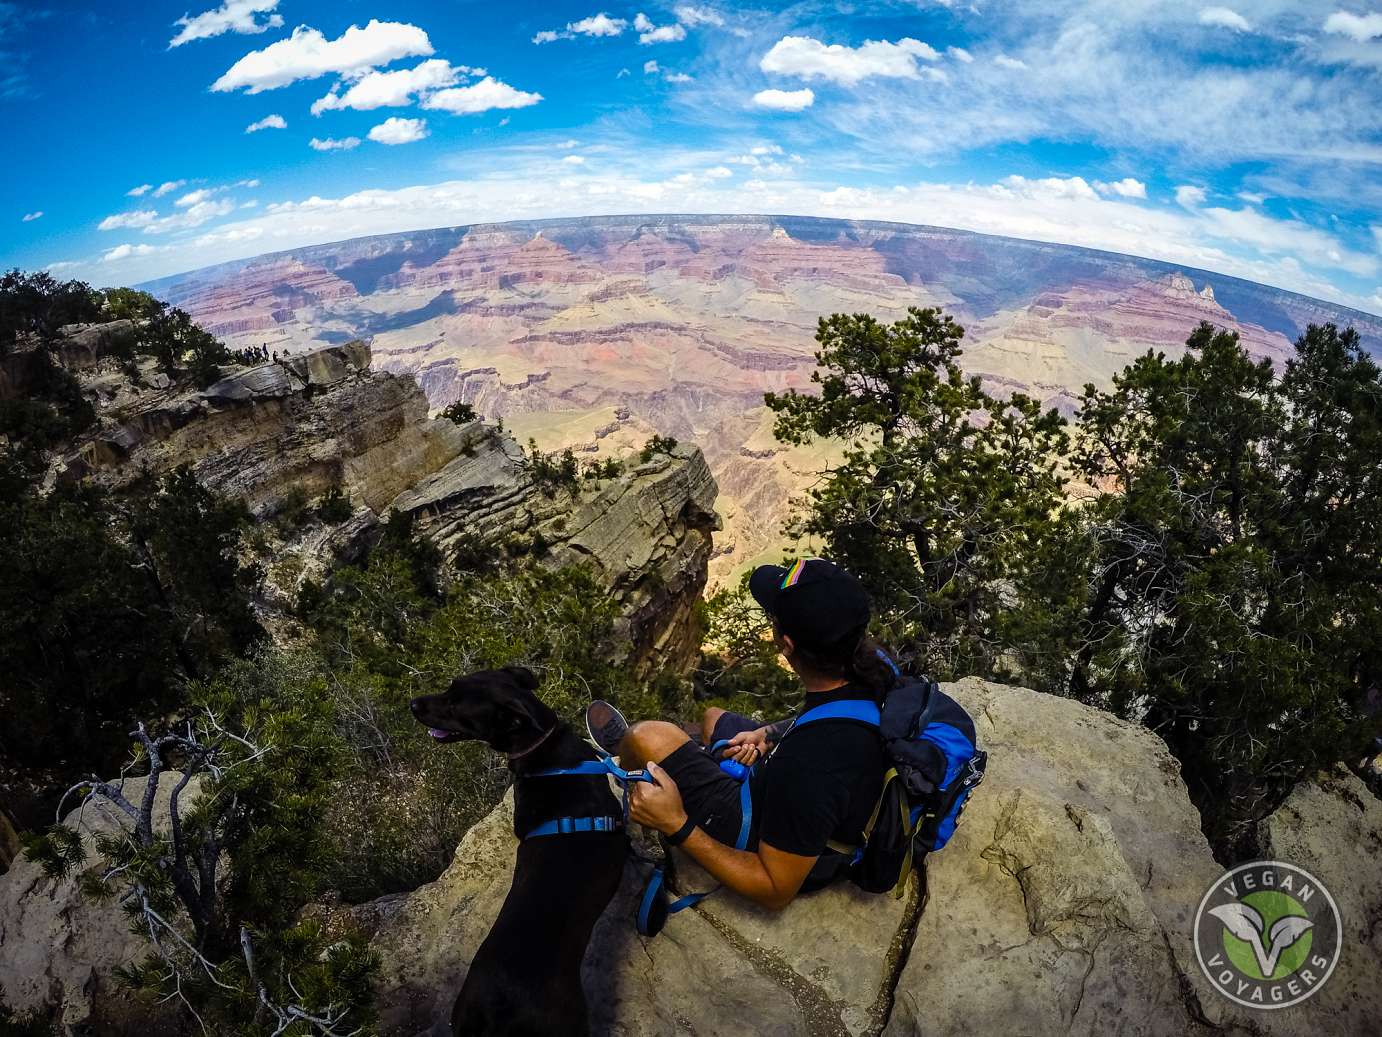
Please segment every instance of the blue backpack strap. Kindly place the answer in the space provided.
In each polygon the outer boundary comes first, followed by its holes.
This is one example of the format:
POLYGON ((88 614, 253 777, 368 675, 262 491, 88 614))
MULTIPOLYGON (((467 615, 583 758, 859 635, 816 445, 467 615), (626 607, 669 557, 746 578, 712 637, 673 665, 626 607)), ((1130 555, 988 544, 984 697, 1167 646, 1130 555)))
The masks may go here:
POLYGON ((881 710, 877 703, 870 700, 854 699, 846 699, 827 703, 810 708, 798 717, 789 731, 806 724, 822 720, 833 719, 853 720, 877 728, 881 722, 881 710))

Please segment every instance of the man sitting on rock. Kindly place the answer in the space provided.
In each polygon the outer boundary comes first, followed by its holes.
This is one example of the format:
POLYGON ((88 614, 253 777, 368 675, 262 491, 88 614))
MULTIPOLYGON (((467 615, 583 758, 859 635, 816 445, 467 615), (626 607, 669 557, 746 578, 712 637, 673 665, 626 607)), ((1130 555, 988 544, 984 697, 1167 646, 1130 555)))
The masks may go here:
MULTIPOLYGON (((806 725, 785 740, 791 720, 763 726, 744 716, 713 707, 705 712, 703 730, 707 746, 726 738, 730 744, 720 754, 750 766, 751 818, 744 849, 735 849, 742 828, 741 783, 721 769, 718 760, 674 723, 647 720, 630 726, 610 704, 596 700, 587 711, 588 726, 595 741, 630 770, 645 767, 657 782, 633 784, 629 808, 633 820, 666 834, 669 844, 679 845, 723 885, 769 909, 781 909, 801 891, 819 888, 846 872, 851 857, 829 850, 828 842, 857 846, 880 794, 888 762, 877 730, 852 719, 829 719, 806 725)), ((804 684, 803 710, 843 699, 882 700, 894 681, 894 669, 867 632, 871 604, 859 580, 823 559, 801 559, 788 568, 766 565, 753 570, 750 591, 772 621, 775 643, 804 684)))

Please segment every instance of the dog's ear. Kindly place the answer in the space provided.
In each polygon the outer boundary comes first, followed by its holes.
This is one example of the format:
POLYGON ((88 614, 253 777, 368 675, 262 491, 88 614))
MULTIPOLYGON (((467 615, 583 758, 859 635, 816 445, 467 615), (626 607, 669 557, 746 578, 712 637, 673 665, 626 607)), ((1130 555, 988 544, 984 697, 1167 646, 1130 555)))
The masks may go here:
POLYGON ((525 667, 519 666, 509 666, 505 668, 506 672, 513 676, 517 684, 526 690, 535 691, 539 686, 540 680, 532 671, 525 667))

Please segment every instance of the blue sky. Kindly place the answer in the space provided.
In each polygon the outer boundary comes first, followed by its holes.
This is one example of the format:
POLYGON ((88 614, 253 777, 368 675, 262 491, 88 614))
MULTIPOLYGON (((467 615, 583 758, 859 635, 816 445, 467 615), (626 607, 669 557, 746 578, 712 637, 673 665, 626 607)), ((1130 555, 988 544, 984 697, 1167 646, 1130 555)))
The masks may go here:
POLYGON ((86 3, 0 0, 0 109, 10 154, 0 192, 0 262, 108 283, 131 283, 219 261, 364 234, 483 221, 622 212, 788 213, 929 223, 1110 249, 1231 273, 1382 313, 1382 0, 1183 2, 1176 0, 873 0, 857 3, 576 3, 264 0, 86 3))

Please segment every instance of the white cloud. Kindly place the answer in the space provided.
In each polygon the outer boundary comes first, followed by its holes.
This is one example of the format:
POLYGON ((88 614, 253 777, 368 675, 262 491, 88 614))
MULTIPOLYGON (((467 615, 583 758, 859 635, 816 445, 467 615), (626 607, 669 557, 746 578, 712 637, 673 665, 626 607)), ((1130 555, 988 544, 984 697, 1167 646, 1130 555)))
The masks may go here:
POLYGON ((674 7, 674 13, 680 23, 689 27, 696 27, 702 25, 723 26, 725 22, 724 18, 716 11, 706 7, 687 4, 682 4, 674 7))
POLYGON ((1025 70, 1029 67, 1025 62, 1020 59, 1013 58, 1005 54, 1000 54, 994 57, 993 62, 996 66, 1011 70, 1025 70))
POLYGON ((1242 200, 1251 204, 1260 205, 1265 202, 1268 196, 1263 193, 1243 191, 1238 193, 1237 197, 1242 200))
POLYGON ((126 192, 127 197, 141 197, 152 189, 152 185, 146 183, 135 187, 126 192))
POLYGON ((586 157, 579 155, 569 155, 564 157, 561 161, 566 164, 573 165, 583 165, 586 161, 586 157))
POLYGON ((580 141, 574 138, 568 138, 568 139, 558 142, 553 146, 559 150, 570 150, 580 145, 580 141))
MULTIPOLYGON (((1098 196, 1094 189, 1084 178, 1077 176, 1066 178, 1052 177, 1048 178, 1030 179, 1020 175, 1011 175, 1001 181, 1001 188, 1006 188, 1016 195, 1027 198, 1057 198, 1064 199, 1097 200, 1098 196)), ((995 190, 1001 189, 996 184, 995 190)))
POLYGON ((139 244, 133 245, 126 243, 114 247, 104 253, 101 258, 101 262, 106 263, 118 261, 133 256, 145 256, 161 250, 157 247, 146 244, 139 244))
POLYGON ((1332 14, 1327 18, 1323 26, 1325 32, 1349 37, 1360 43, 1382 36, 1382 13, 1374 12, 1362 16, 1340 11, 1332 14))
POLYGON ((361 142, 358 137, 352 136, 340 139, 330 138, 311 138, 308 145, 313 149, 319 151, 344 150, 351 150, 358 146, 361 142))
POLYGON ((410 119, 391 117, 371 128, 367 135, 370 140, 387 145, 399 145, 419 141, 428 135, 426 120, 420 118, 410 119))
POLYGON ((1239 13, 1229 8, 1220 6, 1203 8, 1199 14, 1199 23, 1208 26, 1226 28, 1241 32, 1252 32, 1252 24, 1239 13))
POLYGON ((960 62, 967 64, 971 63, 975 60, 968 50, 955 46, 947 47, 947 52, 951 57, 960 62))
POLYGON ((660 69, 659 63, 655 60, 651 59, 646 61, 643 66, 643 70, 645 74, 651 74, 658 73, 660 69))
POLYGON ((344 94, 339 92, 340 84, 311 105, 312 115, 320 115, 322 111, 343 109, 370 110, 387 106, 399 107, 412 104, 417 95, 452 86, 464 76, 484 73, 484 69, 475 69, 465 66, 453 66, 444 59, 429 59, 412 68, 389 71, 370 71, 354 82, 344 94))
POLYGON ((174 23, 181 29, 168 44, 170 49, 195 40, 213 37, 228 32, 240 34, 258 34, 272 28, 280 28, 284 23, 282 17, 274 12, 262 21, 256 16, 274 11, 278 4, 278 0, 227 0, 219 7, 195 16, 184 15, 174 23))
POLYGON ((640 12, 634 20, 634 27, 639 33, 639 44, 644 45, 681 41, 686 38, 686 28, 679 22, 675 22, 662 26, 657 26, 644 14, 640 12))
POLYGON ((248 125, 244 132, 247 134, 256 132, 267 129, 283 129, 287 126, 286 121, 280 114, 271 114, 248 125))
POLYGON ((515 109, 535 105, 544 99, 541 94, 519 90, 490 76, 486 77, 478 82, 471 85, 440 90, 429 95, 421 104, 423 108, 450 112, 454 114, 474 114, 493 109, 515 109))
POLYGON ((183 211, 153 220, 143 227, 145 234, 159 234, 201 226, 211 220, 235 212, 236 205, 231 199, 223 199, 214 201, 202 199, 187 206, 183 211))
POLYGON ((1120 197, 1129 198, 1145 199, 1147 195, 1145 183, 1130 177, 1109 183, 1095 180, 1093 187, 1101 193, 1108 195, 1116 195, 1120 197))
POLYGON ((894 42, 882 41, 868 41, 856 48, 835 44, 827 45, 812 37, 785 36, 775 44, 760 61, 760 68, 766 72, 784 74, 806 79, 821 78, 849 86, 871 77, 916 79, 921 76, 916 60, 934 61, 941 57, 936 50, 923 42, 907 37, 894 42))
POLYGON ((727 179, 733 176, 733 171, 722 165, 707 169, 704 174, 711 179, 727 179))
POLYGON ((35 211, 24 214, 21 219, 22 222, 32 222, 41 218, 44 216, 44 212, 40 210, 35 211))
POLYGON ((201 235, 193 240, 193 245, 199 247, 205 247, 223 244, 253 241, 263 236, 264 228, 255 226, 247 227, 234 227, 221 231, 216 231, 201 235))
POLYGON ((183 179, 164 182, 153 190, 153 198, 162 197, 186 185, 187 181, 183 179))
POLYGON ((612 37, 621 35, 629 23, 623 18, 612 18, 603 12, 567 24, 565 30, 541 30, 532 39, 533 44, 545 44, 577 36, 600 37, 612 37))
POLYGON ((681 72, 668 72, 664 78, 668 83, 679 84, 691 82, 695 79, 691 75, 681 72))
POLYGON ((157 212, 153 210, 139 210, 131 212, 110 215, 104 218, 98 225, 99 230, 106 231, 125 228, 132 229, 144 228, 152 224, 157 218, 157 212))
POLYGON ((178 198, 174 203, 175 207, 186 208, 196 205, 210 198, 222 189, 216 188, 204 188, 192 191, 178 198))
POLYGON ((628 77, 631 75, 630 69, 626 67, 620 69, 616 75, 616 79, 620 79, 628 77))
POLYGON ((1192 209, 1202 205, 1207 197, 1207 191, 1202 187, 1191 185, 1180 185, 1175 188, 1175 199, 1178 204, 1188 209, 1192 209))
POLYGON ((608 37, 620 35, 628 24, 624 19, 611 18, 602 12, 570 24, 566 27, 570 32, 581 35, 608 37))
POLYGON ((330 74, 352 77, 400 58, 432 55, 433 49, 426 33, 418 27, 404 23, 371 20, 364 28, 352 24, 338 39, 329 40, 318 30, 305 26, 298 26, 289 38, 245 55, 211 85, 212 91, 231 91, 242 88, 251 94, 330 74))
POLYGON ((797 90, 787 91, 776 89, 766 89, 753 94, 753 101, 757 106, 784 111, 800 111, 811 106, 815 98, 814 92, 809 87, 797 90))

